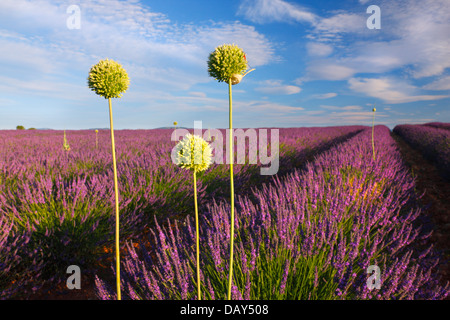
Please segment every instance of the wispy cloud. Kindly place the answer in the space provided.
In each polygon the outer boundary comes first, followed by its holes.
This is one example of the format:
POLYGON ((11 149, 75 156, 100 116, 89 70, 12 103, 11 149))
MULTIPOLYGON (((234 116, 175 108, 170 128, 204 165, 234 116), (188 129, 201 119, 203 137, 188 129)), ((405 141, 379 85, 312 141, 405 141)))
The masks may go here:
POLYGON ((312 97, 319 99, 327 99, 332 98, 337 96, 337 93, 331 92, 332 93, 328 93, 315 95, 312 97))
POLYGON ((263 86, 255 88, 256 91, 266 94, 281 95, 289 95, 299 93, 301 90, 301 88, 297 86, 291 85, 283 85, 281 80, 268 80, 263 82, 263 86))
MULTIPOLYGON (((125 66, 133 80, 132 87, 144 90, 151 88, 155 90, 187 90, 196 84, 212 81, 205 72, 206 60, 210 52, 217 46, 224 43, 235 43, 243 47, 252 66, 262 66, 275 59, 272 44, 253 27, 237 22, 221 22, 207 21, 198 25, 172 23, 165 14, 153 12, 139 1, 126 1, 112 0, 107 2, 99 0, 84 1, 80 4, 81 12, 81 30, 70 30, 66 27, 67 9, 72 1, 55 1, 5 0, 0 2, 0 47, 0 66, 11 79, 17 79, 16 84, 24 87, 23 79, 32 79, 38 75, 71 75, 62 81, 74 81, 74 74, 79 74, 82 78, 76 78, 84 84, 89 68, 100 59, 108 57, 117 60, 125 66), (14 32, 3 29, 9 21, 14 21, 14 32), (16 73, 15 70, 28 70, 26 75, 16 73), (33 30, 39 30, 39 35, 33 36, 33 30)), ((34 87, 39 83, 45 94, 60 84, 61 78, 54 77, 54 84, 50 77, 44 82, 35 82, 34 87)))
POLYGON ((296 80, 299 84, 304 81, 323 80, 328 80, 332 81, 341 80, 345 80, 349 78, 354 75, 357 71, 350 67, 340 64, 339 62, 328 59, 329 60, 316 60, 312 61, 306 69, 306 75, 296 80))
POLYGON ((280 22, 302 22, 315 23, 317 16, 306 9, 303 8, 297 4, 295 4, 281 0, 243 0, 238 9, 238 14, 244 16, 245 18, 257 23, 280 22))
POLYGON ((341 107, 337 106, 334 106, 322 105, 319 107, 324 109, 331 110, 345 111, 354 110, 362 110, 362 108, 361 106, 353 105, 341 107))
POLYGON ((362 93, 368 96, 378 98, 388 103, 394 104, 418 101, 437 100, 450 97, 450 95, 418 95, 414 93, 419 89, 407 83, 388 78, 380 78, 376 79, 370 78, 352 78, 348 80, 349 87, 356 92, 362 93))
POLYGON ((442 77, 424 86, 423 85, 423 89, 440 91, 443 90, 450 90, 450 76, 444 76, 446 77, 442 77))
POLYGON ((312 56, 323 57, 330 55, 333 51, 333 47, 330 45, 324 43, 314 42, 309 42, 306 47, 307 47, 308 54, 312 56))

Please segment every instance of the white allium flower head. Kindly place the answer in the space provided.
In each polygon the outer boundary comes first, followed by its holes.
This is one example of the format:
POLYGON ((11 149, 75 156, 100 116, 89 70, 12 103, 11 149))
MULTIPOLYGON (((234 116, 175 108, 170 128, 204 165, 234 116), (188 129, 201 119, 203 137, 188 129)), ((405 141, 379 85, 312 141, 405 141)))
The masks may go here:
POLYGON ((182 168, 194 170, 198 172, 206 170, 212 162, 212 151, 210 146, 202 137, 194 135, 188 134, 175 146, 175 164, 182 168))

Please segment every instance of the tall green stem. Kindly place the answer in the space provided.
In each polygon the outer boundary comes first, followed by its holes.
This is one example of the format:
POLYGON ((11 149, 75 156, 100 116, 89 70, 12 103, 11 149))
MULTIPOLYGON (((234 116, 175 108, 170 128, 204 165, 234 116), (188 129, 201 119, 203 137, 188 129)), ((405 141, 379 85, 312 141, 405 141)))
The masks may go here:
POLYGON ((116 276, 117 296, 118 300, 121 300, 120 275, 120 263, 119 240, 119 201, 118 186, 117 171, 115 151, 114 131, 113 126, 113 116, 112 111, 111 98, 109 98, 110 127, 111 131, 112 154, 113 160, 114 179, 115 199, 115 214, 116 221, 115 236, 116 258, 116 276))
POLYGON ((231 198, 231 220, 230 225, 231 223, 230 246, 230 263, 228 285, 228 295, 227 293, 228 300, 231 300, 231 291, 233 275, 233 264, 234 242, 234 191, 233 170, 233 166, 234 152, 233 141, 232 118, 232 100, 231 77, 228 82, 229 88, 229 144, 230 176, 231 198))
POLYGON ((197 282, 198 300, 201 300, 200 278, 200 264, 199 251, 200 253, 199 246, 199 221, 198 214, 197 193, 197 187, 196 174, 196 170, 194 170, 194 175, 193 173, 194 179, 194 186, 195 212, 196 232, 196 250, 197 270, 197 282))
POLYGON ((374 140, 374 123, 375 111, 373 111, 373 117, 372 132, 372 142, 373 156, 373 160, 375 160, 375 155, 374 140))

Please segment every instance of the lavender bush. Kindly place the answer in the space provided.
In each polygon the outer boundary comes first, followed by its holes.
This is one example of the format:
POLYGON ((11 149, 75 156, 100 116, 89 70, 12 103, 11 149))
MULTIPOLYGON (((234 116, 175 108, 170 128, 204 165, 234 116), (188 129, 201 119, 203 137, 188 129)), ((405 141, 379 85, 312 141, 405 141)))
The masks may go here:
MULTIPOLYGON (((421 230, 419 221, 424 210, 417 205, 413 180, 403 163, 388 128, 384 126, 376 126, 376 162, 373 158, 370 130, 366 129, 347 142, 333 148, 319 156, 303 170, 296 170, 290 174, 253 191, 253 197, 237 197, 235 222, 237 235, 232 299, 444 299, 449 293, 449 285, 441 286, 434 270, 440 259, 427 242, 429 235, 421 230), (381 270, 381 289, 367 288, 367 267, 377 265, 381 270)), ((130 255, 123 261, 122 285, 127 299, 195 299, 195 260, 194 249, 195 237, 192 219, 189 215, 182 221, 168 219, 164 226, 156 221, 151 231, 154 245, 152 249, 128 247, 130 255)), ((201 281, 205 299, 223 299, 227 278, 230 229, 228 218, 229 204, 225 201, 211 203, 203 209, 200 229, 202 248, 201 281)), ((112 300, 115 296, 109 285, 96 277, 99 298, 112 300)))
POLYGON ((443 129, 434 127, 418 125, 397 125, 393 131, 403 138, 408 143, 414 148, 418 149, 426 158, 435 163, 437 168, 441 171, 442 176, 446 179, 450 181, 450 131, 443 129))
POLYGON ((21 233, 15 230, 12 222, 5 216, 0 216, 0 300, 15 297, 25 298, 37 290, 42 286, 43 282, 40 278, 42 263, 39 258, 42 253, 38 250, 31 250, 26 247, 30 240, 29 230, 21 233))
POLYGON ((434 127, 440 129, 445 129, 450 130, 450 123, 434 122, 429 122, 431 123, 426 123, 422 125, 427 126, 434 127))
MULTIPOLYGON (((78 265, 86 272, 94 272, 98 261, 105 256, 106 249, 111 248, 113 239, 113 220, 114 196, 109 146, 110 138, 107 131, 99 130, 95 142, 89 130, 66 131, 71 141, 71 151, 67 152, 61 148, 62 131, 11 131, 0 132, 0 217, 7 217, 16 228, 15 235, 10 234, 8 239, 14 242, 17 236, 27 240, 17 240, 16 250, 23 250, 22 256, 33 256, 32 260, 22 259, 23 268, 14 268, 15 264, 8 262, 8 278, 12 270, 17 270, 17 278, 27 278, 28 270, 35 268, 40 270, 40 280, 54 281, 67 279, 66 268, 72 264, 78 265)), ((190 182, 191 176, 171 162, 170 155, 173 144, 170 140, 171 130, 118 130, 116 134, 116 144, 120 197, 121 233, 125 240, 141 238, 142 231, 153 225, 153 217, 180 219, 193 212, 194 206, 192 199, 194 195, 190 182)), ((280 161, 283 165, 284 174, 294 167, 299 166, 309 158, 333 144, 345 139, 362 127, 338 127, 334 128, 301 128, 281 129, 280 161)), ((214 164, 213 169, 198 175, 198 199, 200 203, 228 196, 229 176, 225 166, 214 164)), ((236 188, 245 193, 250 193, 251 186, 260 184, 259 165, 235 165, 236 188)), ((18 285, 18 292, 22 291, 18 285)))
MULTIPOLYGON (((110 155, 105 142, 107 135, 100 134, 98 138, 101 142, 97 151, 88 131, 71 132, 71 136, 78 143, 73 143, 69 155, 60 148, 60 132, 35 131, 19 134, 11 131, 2 133, 5 143, 1 144, 0 179, 0 217, 5 216, 12 220, 19 231, 30 230, 27 248, 31 251, 41 249, 40 263, 44 264, 43 277, 47 279, 66 278, 66 269, 68 265, 75 264, 87 271, 93 271, 96 264, 105 254, 104 247, 110 247, 112 242, 113 210, 114 202, 112 180, 112 168, 109 162, 110 155)), ((169 216, 191 209, 192 189, 186 175, 165 159, 170 152, 168 133, 154 132, 144 139, 131 131, 123 131, 117 138, 121 195, 121 214, 122 236, 130 238, 140 236, 141 231, 151 223, 153 214, 162 214, 169 216)), ((203 198, 204 186, 199 182, 199 199, 203 198)))

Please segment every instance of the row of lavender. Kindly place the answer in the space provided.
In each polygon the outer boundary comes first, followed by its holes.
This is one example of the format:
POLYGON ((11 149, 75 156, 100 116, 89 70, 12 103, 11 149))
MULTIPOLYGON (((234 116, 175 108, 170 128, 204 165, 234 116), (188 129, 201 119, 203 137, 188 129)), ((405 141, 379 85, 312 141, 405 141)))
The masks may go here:
POLYGON ((400 136, 414 148, 419 149, 426 158, 435 163, 444 178, 450 181, 450 131, 445 129, 444 123, 439 127, 440 128, 426 125, 410 125, 406 124, 404 125, 397 125, 393 131, 400 136))
MULTIPOLYGON (((30 283, 35 290, 45 281, 55 281, 66 276, 66 267, 75 263, 85 271, 95 271, 96 262, 104 256, 106 247, 112 245, 114 218, 113 214, 114 202, 109 132, 101 131, 97 135, 92 131, 67 131, 66 135, 71 151, 62 149, 62 131, 2 131, 0 143, 0 220, 2 225, 0 241, 0 297, 11 297, 9 289, 15 288, 17 293, 24 293, 20 284, 30 283)), ((170 141, 171 130, 124 130, 116 132, 116 148, 117 152, 122 239, 140 238, 141 232, 153 224, 153 216, 160 218, 178 218, 193 213, 193 192, 190 174, 171 163, 170 154, 175 142, 170 141)), ((280 129, 280 163, 284 172, 320 151, 344 140, 360 131, 362 127, 280 129)), ((226 165, 214 164, 211 169, 199 176, 198 197, 200 204, 214 200, 220 200, 229 184, 226 165)), ((236 192, 249 193, 246 189, 256 182, 261 164, 249 165, 235 165, 236 192)))
POLYGON ((426 123, 422 125, 424 126, 428 126, 440 129, 445 129, 450 130, 450 123, 434 122, 429 122, 431 123, 426 123))
MULTIPOLYGON (((247 197, 239 197, 236 206, 236 230, 233 299, 443 299, 449 294, 449 285, 441 286, 435 272, 439 259, 427 242, 429 235, 419 229, 423 210, 417 205, 413 179, 406 168, 387 127, 377 126, 375 130, 375 161, 372 157, 370 130, 365 130, 347 142, 324 153, 302 171, 298 170, 253 192, 255 201, 247 197), (380 288, 368 284, 368 266, 379 267, 380 288)), ((126 297, 132 299, 196 299, 194 246, 195 242, 193 219, 188 217, 182 222, 170 219, 165 226, 156 225, 152 230, 155 245, 149 252, 143 246, 138 250, 129 245, 130 255, 123 261, 122 282, 126 297)), ((230 232, 228 203, 224 201, 204 206, 201 215, 200 239, 201 245, 201 278, 203 299, 225 299, 230 232)), ((112 299, 116 296, 110 286, 96 277, 99 298, 112 299)))

